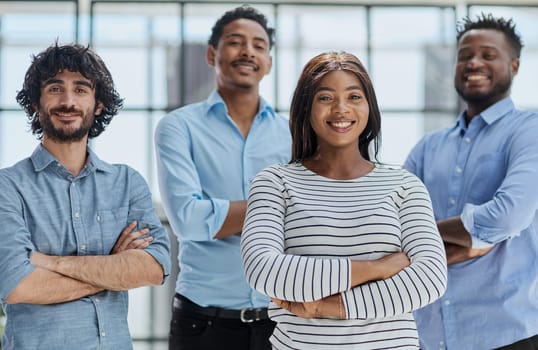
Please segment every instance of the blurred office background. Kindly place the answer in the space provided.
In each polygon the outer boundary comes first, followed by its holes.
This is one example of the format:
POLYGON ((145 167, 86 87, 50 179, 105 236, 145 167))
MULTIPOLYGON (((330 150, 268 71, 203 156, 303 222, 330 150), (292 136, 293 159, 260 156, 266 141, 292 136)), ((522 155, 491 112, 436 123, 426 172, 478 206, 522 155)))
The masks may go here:
MULTIPOLYGON (((90 144, 105 161, 130 164, 144 176, 152 189, 157 208, 160 202, 153 145, 153 132, 158 121, 171 109, 205 98, 214 85, 213 71, 205 64, 205 51, 211 27, 220 14, 244 2, 149 0, 102 0, 8 1, 0 0, 0 167, 10 166, 31 153, 38 142, 28 130, 27 119, 16 103, 15 96, 21 85, 32 54, 37 54, 56 40, 62 43, 76 42, 91 45, 101 56, 111 71, 119 92, 125 99, 125 107, 101 136, 90 144)), ((495 15, 514 18, 524 41, 520 72, 514 82, 512 95, 519 107, 538 110, 538 0, 528 1, 507 0, 503 1, 422 1, 297 0, 293 1, 249 1, 269 17, 271 26, 276 27, 276 45, 273 50, 273 71, 262 81, 262 95, 283 114, 287 116, 292 92, 304 63, 315 54, 329 50, 344 50, 355 54, 365 63, 372 77, 382 112, 382 146, 380 160, 385 163, 402 164, 411 148, 425 132, 451 124, 461 109, 461 104, 453 88, 454 47, 457 21, 464 16, 490 12, 495 15)), ((136 350, 165 349, 175 277, 171 277, 164 287, 131 290, 129 320, 136 350)), ((174 245, 173 262, 177 263, 174 245)))

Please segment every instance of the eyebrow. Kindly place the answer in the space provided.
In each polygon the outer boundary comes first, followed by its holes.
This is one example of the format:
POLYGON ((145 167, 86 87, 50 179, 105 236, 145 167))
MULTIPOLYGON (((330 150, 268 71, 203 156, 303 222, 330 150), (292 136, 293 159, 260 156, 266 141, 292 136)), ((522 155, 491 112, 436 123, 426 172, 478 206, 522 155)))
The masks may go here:
MULTIPOLYGON (((226 36, 225 38, 235 37, 238 38, 245 39, 245 35, 238 33, 231 33, 227 35, 226 36)), ((261 41, 265 43, 269 43, 268 42, 265 38, 261 37, 254 37, 253 39, 256 41, 261 41)))
MULTIPOLYGON (((64 84, 64 81, 60 79, 55 79, 53 78, 48 80, 42 85, 45 86, 55 84, 64 84)), ((85 86, 91 89, 93 89, 93 84, 90 83, 90 82, 82 80, 76 80, 75 83, 76 85, 80 85, 85 86)))

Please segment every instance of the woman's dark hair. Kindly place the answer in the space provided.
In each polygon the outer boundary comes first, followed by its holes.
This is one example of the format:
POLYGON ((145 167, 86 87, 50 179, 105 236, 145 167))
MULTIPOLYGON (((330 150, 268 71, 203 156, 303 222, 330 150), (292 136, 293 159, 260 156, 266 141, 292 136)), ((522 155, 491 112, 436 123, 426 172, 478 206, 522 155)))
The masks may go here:
POLYGON ((291 162, 301 161, 313 156, 318 149, 317 138, 311 124, 311 113, 314 96, 318 90, 320 82, 324 76, 333 71, 341 70, 354 74, 362 84, 369 109, 368 121, 365 129, 359 137, 358 146, 361 155, 367 160, 371 160, 370 153, 370 144, 373 140, 373 158, 377 161, 380 139, 381 118, 374 89, 368 73, 358 58, 350 53, 342 52, 325 52, 314 57, 305 65, 299 79, 292 99, 290 113, 290 129, 292 137, 292 155, 291 162))
POLYGON ((207 43, 216 49, 223 32, 223 30, 226 25, 238 19, 246 19, 254 21, 261 25, 267 34, 269 39, 269 47, 271 48, 274 44, 274 29, 268 26, 268 22, 266 17, 256 9, 246 5, 238 7, 223 14, 214 25, 209 39, 207 43))
POLYGON ((42 139, 43 128, 39 120, 38 109, 40 105, 41 90, 43 83, 62 71, 78 72, 91 81, 95 89, 96 104, 101 103, 103 108, 100 114, 95 117, 94 122, 89 132, 89 139, 100 135, 123 105, 123 100, 115 89, 111 74, 100 57, 88 47, 77 44, 60 45, 56 42, 44 51, 33 57, 32 62, 26 73, 22 91, 18 91, 16 99, 27 114, 31 128, 33 134, 42 139))
POLYGON ((513 58, 520 58, 521 51, 523 46, 520 35, 516 32, 514 20, 510 19, 507 20, 502 17, 496 18, 491 14, 485 14, 483 13, 475 18, 477 19, 473 21, 470 17, 463 18, 458 24, 457 31, 457 40, 458 42, 465 33, 474 29, 490 29, 502 32, 513 51, 513 58))

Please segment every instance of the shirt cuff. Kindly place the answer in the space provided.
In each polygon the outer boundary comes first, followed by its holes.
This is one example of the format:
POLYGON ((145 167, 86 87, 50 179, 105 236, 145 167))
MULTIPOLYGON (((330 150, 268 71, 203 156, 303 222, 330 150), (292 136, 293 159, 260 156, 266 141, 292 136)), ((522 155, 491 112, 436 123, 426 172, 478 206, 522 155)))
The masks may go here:
POLYGON ((479 249, 491 247, 495 244, 488 243, 478 238, 473 235, 474 221, 474 216, 473 216, 475 209, 478 206, 469 203, 464 205, 463 211, 460 217, 464 227, 471 236, 471 240, 472 248, 479 248, 479 249))

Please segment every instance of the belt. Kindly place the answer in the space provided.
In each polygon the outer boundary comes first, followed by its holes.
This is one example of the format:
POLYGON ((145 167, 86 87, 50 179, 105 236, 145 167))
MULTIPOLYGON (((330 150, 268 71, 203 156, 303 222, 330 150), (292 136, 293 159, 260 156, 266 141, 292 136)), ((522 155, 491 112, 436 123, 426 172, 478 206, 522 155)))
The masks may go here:
POLYGON ((269 319, 268 318, 267 308, 246 308, 239 310, 234 310, 215 307, 203 307, 198 305, 186 298, 176 293, 173 302, 173 308, 210 317, 239 320, 244 323, 251 323, 257 321, 269 319))

